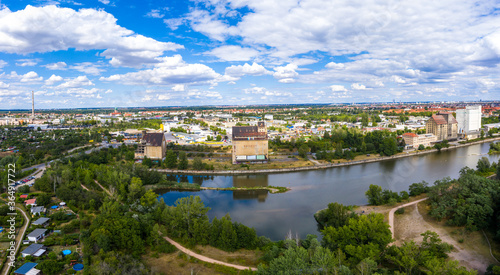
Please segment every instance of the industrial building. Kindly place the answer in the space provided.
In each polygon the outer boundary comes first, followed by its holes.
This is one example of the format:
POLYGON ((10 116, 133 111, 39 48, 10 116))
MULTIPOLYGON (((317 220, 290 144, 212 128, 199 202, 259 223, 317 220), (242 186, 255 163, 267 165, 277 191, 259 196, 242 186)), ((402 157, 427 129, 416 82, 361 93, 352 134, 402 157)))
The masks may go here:
POLYGON ((480 135, 481 121, 481 105, 475 105, 471 106, 468 106, 464 109, 456 109, 456 117, 458 128, 458 133, 459 137, 464 138, 468 138, 466 139, 477 137, 480 135))
POLYGON ((166 155, 166 142, 165 137, 163 133, 146 133, 144 130, 141 140, 135 153, 135 159, 142 159, 145 157, 155 160, 159 160, 163 159, 166 155))
POLYGON ((267 162, 268 160, 268 139, 267 130, 264 122, 258 122, 256 126, 244 126, 232 127, 232 164, 244 163, 267 162))
POLYGON ((452 140, 457 139, 457 134, 458 130, 457 121, 451 113, 439 112, 431 117, 426 123, 426 134, 434 134, 437 138, 437 140, 452 140))

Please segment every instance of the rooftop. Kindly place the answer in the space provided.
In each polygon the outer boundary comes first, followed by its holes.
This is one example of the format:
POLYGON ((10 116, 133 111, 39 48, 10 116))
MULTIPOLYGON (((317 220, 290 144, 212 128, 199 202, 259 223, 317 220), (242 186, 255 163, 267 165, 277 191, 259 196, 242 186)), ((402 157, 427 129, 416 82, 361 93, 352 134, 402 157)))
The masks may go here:
POLYGON ((28 233, 28 237, 38 237, 43 234, 48 230, 46 229, 35 229, 34 231, 29 234, 28 233))
POLYGON ((33 225, 42 225, 50 220, 50 218, 47 218, 43 217, 41 218, 40 218, 34 222, 33 221, 33 225))
POLYGON ((25 249, 20 253, 25 254, 32 255, 34 254, 39 250, 44 248, 45 247, 41 244, 35 244, 37 243, 33 244, 32 244, 25 249))
POLYGON ((37 265, 38 265, 38 263, 34 263, 28 262, 23 265, 18 269, 14 271, 14 273, 19 274, 25 274, 27 273, 37 265))
POLYGON ((142 140, 146 142, 146 144, 150 145, 151 146, 161 146, 162 144, 163 139, 164 135, 163 133, 147 133, 143 136, 142 140))

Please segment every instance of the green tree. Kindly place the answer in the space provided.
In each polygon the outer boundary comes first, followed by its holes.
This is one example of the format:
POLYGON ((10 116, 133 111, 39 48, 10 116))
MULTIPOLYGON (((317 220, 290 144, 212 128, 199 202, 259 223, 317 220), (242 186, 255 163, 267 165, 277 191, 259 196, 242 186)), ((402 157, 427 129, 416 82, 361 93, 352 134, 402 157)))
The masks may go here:
POLYGON ((165 164, 169 169, 173 169, 177 167, 177 156, 174 151, 170 150, 169 150, 166 155, 165 164))
POLYGON ((193 169, 196 170, 203 170, 205 165, 204 164, 202 161, 203 160, 199 157, 195 157, 193 160, 193 169))
POLYGON ((133 177, 131 180, 131 182, 129 188, 129 199, 132 201, 137 199, 141 197, 143 190, 143 184, 141 179, 137 177, 133 177))
POLYGON ((351 211, 350 207, 345 206, 336 202, 334 203, 329 203, 327 208, 318 212, 315 216, 316 220, 322 229, 329 226, 335 227, 335 228, 344 226, 350 218, 354 218, 356 216, 355 212, 351 211))
POLYGON ((144 158, 142 162, 142 164, 148 167, 149 168, 151 168, 153 164, 151 159, 146 156, 144 156, 144 158))
POLYGON ((299 156, 305 159, 307 159, 307 154, 309 151, 309 147, 305 144, 303 144, 299 147, 298 152, 299 156))
POLYGON ((476 166, 479 172, 483 172, 482 173, 490 171, 489 170, 491 165, 488 158, 484 157, 483 157, 479 159, 476 166))
POLYGON ((388 224, 384 220, 384 215, 377 213, 371 213, 367 215, 362 215, 356 218, 349 219, 346 225, 342 227, 336 228, 329 226, 322 231, 323 237, 322 243, 324 247, 328 248, 333 251, 340 249, 350 256, 349 260, 353 264, 357 264, 362 260, 368 258, 375 260, 379 259, 382 252, 388 244, 392 241, 391 232, 388 224))
POLYGON ((365 196, 366 196, 370 205, 380 205, 384 203, 382 193, 382 189, 380 186, 371 184, 369 187, 369 189, 365 192, 365 196))
POLYGON ((184 170, 188 168, 188 161, 187 156, 185 152, 180 152, 179 155, 179 160, 178 169, 180 170, 184 170))
POLYGON ((387 137, 385 138, 384 138, 380 148, 381 150, 381 154, 385 155, 386 156, 391 156, 397 153, 398 150, 397 143, 396 139, 393 137, 387 137))
POLYGON ((158 195, 150 189, 140 198, 140 202, 142 206, 148 208, 152 208, 158 201, 157 199, 158 195))

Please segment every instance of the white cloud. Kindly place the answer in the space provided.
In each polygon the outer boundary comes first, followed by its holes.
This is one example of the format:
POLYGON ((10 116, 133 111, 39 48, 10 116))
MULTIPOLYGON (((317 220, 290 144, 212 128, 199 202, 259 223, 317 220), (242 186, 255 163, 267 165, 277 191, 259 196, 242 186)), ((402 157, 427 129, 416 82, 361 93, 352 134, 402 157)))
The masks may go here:
POLYGON ((0 82, 0 89, 6 89, 10 87, 10 85, 1 81, 0 82))
POLYGON ((162 55, 166 51, 171 51, 183 48, 182 45, 169 42, 162 42, 137 34, 116 24, 116 18, 103 10, 83 9, 76 11, 71 9, 54 6, 33 7, 28 5, 25 9, 14 12, 4 8, 0 13, 0 51, 21 54, 40 52, 49 52, 74 48, 78 50, 104 49, 101 55, 109 59, 111 64, 117 66, 123 66, 138 67, 145 63, 153 63, 157 62, 156 58, 162 55))
POLYGON ((63 78, 61 76, 57 76, 53 74, 52 74, 50 78, 46 80, 45 81, 45 85, 47 85, 51 86, 55 84, 57 82, 63 81, 63 78))
POLYGON ((2 60, 0 60, 0 69, 8 65, 8 63, 6 61, 2 60))
POLYGON ((296 78, 299 74, 294 70, 298 70, 298 66, 294 64, 290 63, 285 66, 277 67, 274 68, 275 72, 273 75, 279 82, 286 83, 291 83, 295 82, 294 76, 296 78))
POLYGON ((331 85, 330 88, 333 92, 347 92, 347 88, 346 90, 345 86, 341 85, 331 85))
POLYGON ((110 2, 110 0, 97 0, 100 2, 106 5, 108 5, 110 2))
POLYGON ((403 84, 407 82, 402 78, 396 75, 394 75, 391 77, 391 81, 395 82, 396 83, 403 84))
POLYGON ((118 74, 100 78, 101 81, 119 81, 122 83, 130 85, 155 85, 190 84, 204 84, 216 81, 221 76, 208 66, 201 64, 191 64, 185 63, 180 55, 174 55, 176 56, 162 58, 160 63, 156 64, 155 68, 137 71, 124 74, 118 74))
POLYGON ((185 91, 185 85, 181 84, 176 84, 178 85, 174 85, 172 88, 172 90, 177 92, 181 92, 185 91))
POLYGON ((353 83, 351 86, 352 89, 357 90, 365 90, 367 89, 366 86, 358 83, 353 83))
POLYGON ((258 55, 259 53, 258 51, 251 48, 245 48, 237 46, 231 45, 225 45, 227 46, 222 46, 214 49, 210 51, 204 53, 206 54, 215 56, 221 60, 226 61, 247 61, 258 55))
POLYGON ((83 63, 78 63, 69 67, 69 69, 73 69, 87 74, 95 75, 99 75, 100 73, 105 71, 106 70, 102 69, 101 70, 102 64, 97 64, 90 62, 81 62, 83 63))
POLYGON ((68 65, 64 62, 57 62, 55 63, 51 63, 43 66, 50 70, 65 70, 67 66, 68 65))
POLYGON ((24 67, 27 66, 36 66, 40 60, 38 59, 18 59, 20 60, 16 60, 16 66, 24 67))
POLYGON ((230 26, 222 21, 217 19, 217 16, 209 13, 208 11, 197 9, 192 10, 185 19, 190 22, 191 22, 191 26, 195 31, 200 32, 209 37, 216 40, 220 41, 224 41, 228 36, 237 35, 239 30, 234 26, 230 26))
POLYGON ((243 90, 245 94, 259 94, 264 95, 263 98, 261 97, 263 99, 267 98, 268 96, 283 97, 293 97, 292 93, 288 92, 272 91, 270 91, 263 87, 251 87, 253 88, 248 88, 243 90))
POLYGON ((199 99, 206 98, 213 98, 222 99, 222 95, 219 92, 215 91, 200 91, 195 90, 187 92, 189 93, 186 95, 191 98, 195 98, 199 99))
POLYGON ((63 89, 76 88, 80 88, 86 86, 91 86, 95 85, 86 77, 88 76, 78 76, 78 77, 70 79, 67 79, 66 82, 63 83, 54 88, 57 89, 63 89))
POLYGON ((106 94, 114 92, 110 89, 109 89, 105 91, 105 95, 106 94))
POLYGON ((39 74, 35 73, 37 72, 31 71, 27 73, 23 75, 22 74, 20 81, 23 82, 34 82, 43 80, 43 77, 37 75, 39 74))
POLYGON ((153 9, 145 15, 148 17, 155 18, 163 18, 165 15, 163 11, 166 10, 168 10, 168 8, 163 8, 165 9, 153 9))
POLYGON ((271 72, 265 69, 265 67, 254 62, 250 66, 247 62, 243 65, 233 65, 225 69, 225 74, 234 77, 241 77, 245 75, 251 75, 255 76, 267 74, 270 74, 271 72))

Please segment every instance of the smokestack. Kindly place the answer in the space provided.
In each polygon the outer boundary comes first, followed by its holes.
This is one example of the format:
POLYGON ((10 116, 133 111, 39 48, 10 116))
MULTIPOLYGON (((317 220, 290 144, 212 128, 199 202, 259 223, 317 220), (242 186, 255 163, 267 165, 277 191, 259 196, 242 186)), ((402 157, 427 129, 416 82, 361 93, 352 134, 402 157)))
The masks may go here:
POLYGON ((34 107, 34 91, 32 91, 32 118, 33 122, 35 118, 34 107))

